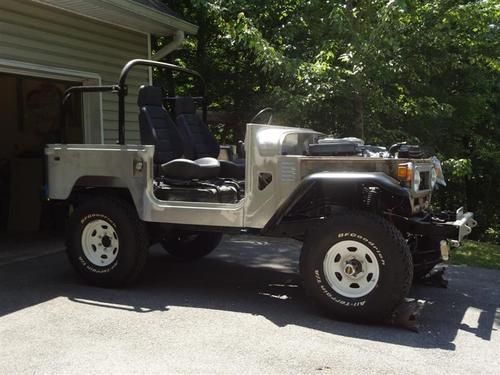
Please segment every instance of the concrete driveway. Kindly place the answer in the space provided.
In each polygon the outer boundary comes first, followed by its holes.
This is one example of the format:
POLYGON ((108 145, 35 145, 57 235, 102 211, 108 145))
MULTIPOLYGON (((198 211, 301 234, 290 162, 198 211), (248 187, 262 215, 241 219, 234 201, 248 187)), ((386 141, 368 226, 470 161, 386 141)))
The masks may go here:
POLYGON ((358 325, 330 320, 320 315, 304 296, 296 272, 299 244, 295 242, 251 237, 229 237, 209 258, 189 264, 175 262, 160 249, 153 249, 142 280, 133 288, 118 290, 100 289, 84 285, 70 268, 63 253, 54 253, 32 259, 3 259, 0 268, 0 374, 39 373, 254 373, 450 373, 455 374, 498 373, 500 366, 500 272, 468 267, 452 267, 449 271, 450 285, 448 290, 421 286, 412 288, 412 296, 428 301, 421 315, 421 332, 416 333, 397 327, 358 325))

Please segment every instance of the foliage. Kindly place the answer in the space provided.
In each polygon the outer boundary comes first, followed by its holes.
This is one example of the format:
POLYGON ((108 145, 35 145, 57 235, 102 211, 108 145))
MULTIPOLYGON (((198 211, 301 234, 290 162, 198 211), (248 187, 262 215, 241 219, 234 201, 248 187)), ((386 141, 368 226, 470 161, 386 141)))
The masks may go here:
POLYGON ((455 264, 462 264, 487 268, 500 269, 500 246, 476 241, 465 241, 460 248, 454 249, 451 255, 451 262, 455 264))
MULTIPOLYGON (((444 208, 454 208, 464 204, 476 212, 482 232, 493 231, 500 226, 500 110, 500 6, 496 0, 293 0, 269 1, 259 0, 163 0, 183 17, 199 26, 198 35, 189 37, 183 49, 169 56, 171 60, 199 71, 206 77, 212 110, 232 114, 224 127, 219 127, 221 140, 228 142, 243 139, 244 125, 261 107, 272 106, 279 115, 277 121, 288 124, 297 124, 341 136, 355 135, 364 137, 368 143, 387 145, 404 140, 424 145, 441 158, 448 178, 448 187, 436 193, 436 203, 444 208)), ((167 41, 159 39, 158 46, 167 41)))

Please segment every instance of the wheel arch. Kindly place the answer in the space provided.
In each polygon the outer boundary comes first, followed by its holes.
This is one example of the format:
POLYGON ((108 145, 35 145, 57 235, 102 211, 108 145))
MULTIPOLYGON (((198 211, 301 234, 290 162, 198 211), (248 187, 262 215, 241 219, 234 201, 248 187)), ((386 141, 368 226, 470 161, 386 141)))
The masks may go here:
POLYGON ((104 176, 93 176, 92 175, 79 177, 63 196, 54 199, 67 201, 74 206, 80 205, 82 202, 97 196, 115 197, 134 206, 134 207, 139 215, 136 202, 137 197, 134 198, 134 194, 130 190, 125 181, 124 181, 118 177, 104 176))
POLYGON ((126 186, 122 186, 118 184, 109 177, 102 177, 86 176, 81 178, 77 181, 66 199, 70 204, 76 207, 89 200, 99 197, 113 197, 134 206, 137 212, 137 207, 134 201, 134 199, 130 191, 126 186))
POLYGON ((380 172, 369 173, 365 172, 321 172, 307 176, 292 193, 281 205, 262 230, 263 235, 273 235, 299 237, 304 234, 309 226, 313 226, 322 220, 338 210, 354 209, 361 210, 369 210, 380 213, 389 208, 399 208, 401 212, 406 211, 409 200, 409 194, 407 190, 399 185, 398 181, 380 172), (370 194, 376 196, 376 205, 366 206, 366 200, 370 198, 365 195, 370 194))

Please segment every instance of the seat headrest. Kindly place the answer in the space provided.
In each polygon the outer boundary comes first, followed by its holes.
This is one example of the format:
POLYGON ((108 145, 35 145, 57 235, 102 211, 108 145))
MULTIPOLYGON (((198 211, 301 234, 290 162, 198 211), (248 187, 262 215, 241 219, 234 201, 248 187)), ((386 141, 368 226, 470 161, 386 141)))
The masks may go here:
POLYGON ((175 101, 175 112, 176 116, 178 116, 182 114, 195 114, 196 110, 196 107, 194 101, 192 97, 177 97, 175 101))
POLYGON ((162 106, 162 92, 161 88, 153 86, 148 86, 142 85, 139 90, 138 95, 137 103, 139 107, 148 106, 162 106))

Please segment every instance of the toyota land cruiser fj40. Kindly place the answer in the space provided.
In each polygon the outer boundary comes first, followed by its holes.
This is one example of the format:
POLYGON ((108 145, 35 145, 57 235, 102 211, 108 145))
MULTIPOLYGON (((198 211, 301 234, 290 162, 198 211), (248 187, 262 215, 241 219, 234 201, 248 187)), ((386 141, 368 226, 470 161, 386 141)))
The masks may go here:
POLYGON ((150 245, 160 243, 172 256, 186 260, 202 257, 216 248, 223 233, 248 233, 257 235, 290 237, 304 242, 300 260, 300 273, 305 291, 332 316, 354 320, 379 320, 387 317, 406 296, 414 278, 423 276, 449 255, 450 245, 457 246, 476 224, 471 213, 462 211, 433 213, 429 210, 433 189, 444 181, 440 164, 436 158, 424 158, 418 147, 400 144, 388 149, 365 145, 359 139, 330 139, 310 129, 253 123, 246 125, 245 155, 235 155, 231 148, 220 146, 207 127, 204 86, 200 97, 168 97, 159 87, 141 86, 138 97, 140 145, 126 144, 124 105, 127 92, 126 78, 134 66, 156 67, 191 75, 204 82, 197 72, 170 64, 146 60, 132 60, 126 64, 116 85, 92 87, 73 87, 67 91, 66 98, 75 93, 112 92, 118 94, 119 140, 118 145, 100 144, 51 144, 46 147, 49 200, 69 200, 72 206, 67 235, 67 253, 72 264, 86 281, 101 286, 122 286, 135 280, 143 268, 150 245), (198 117, 195 103, 201 102, 204 116, 198 117))

